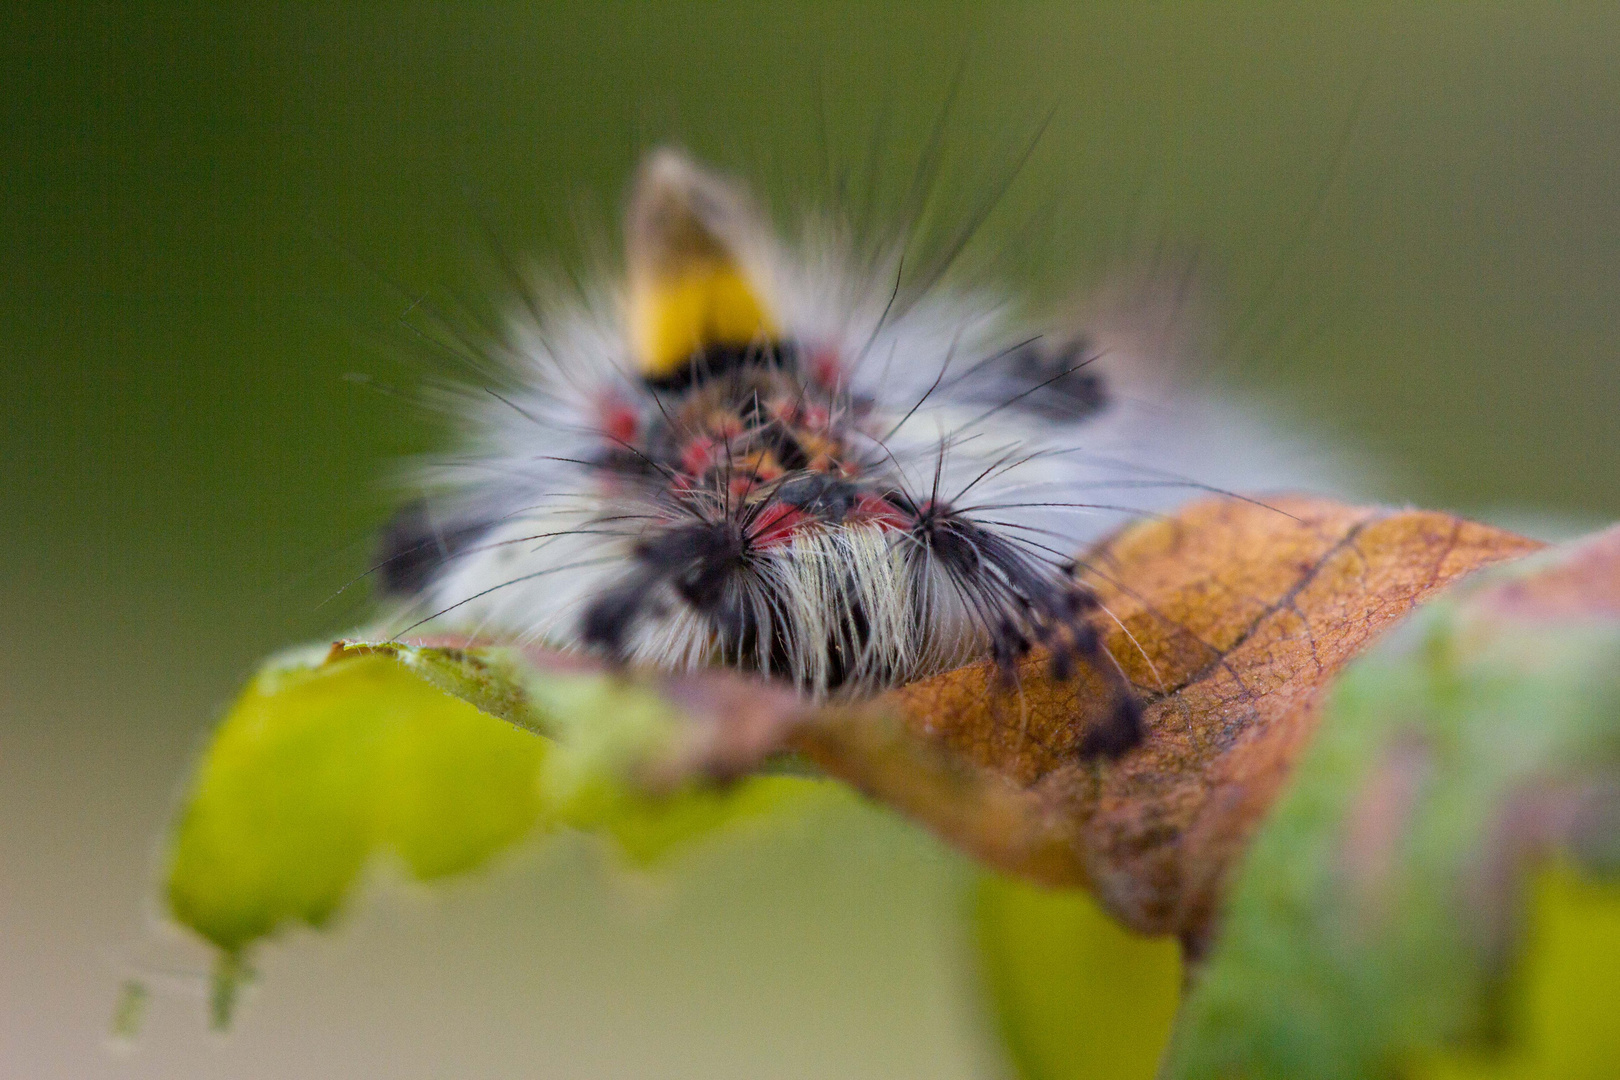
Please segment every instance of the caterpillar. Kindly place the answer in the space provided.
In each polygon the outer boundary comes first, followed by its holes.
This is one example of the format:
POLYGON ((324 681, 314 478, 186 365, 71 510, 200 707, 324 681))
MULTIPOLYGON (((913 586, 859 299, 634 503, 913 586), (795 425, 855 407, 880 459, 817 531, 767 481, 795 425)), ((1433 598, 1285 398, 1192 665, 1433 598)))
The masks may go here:
POLYGON ((1106 720, 1083 737, 1082 757, 1120 757, 1144 737, 1139 697, 1101 642, 1098 599, 1077 577, 1073 554, 1094 531, 1084 514, 1119 510, 1098 489, 1184 486, 1176 475, 1107 456, 1110 434, 1165 422, 1133 406, 1105 374, 1115 350, 1095 329, 1039 334, 1024 328, 1003 296, 957 289, 902 290, 903 246, 861 263, 841 230, 823 222, 792 243, 780 237, 742 183, 669 148, 644 158, 627 204, 623 279, 600 283, 575 302, 536 301, 512 315, 501 347, 502 383, 463 395, 461 453, 432 460, 418 474, 426 495, 402 508, 383 534, 380 568, 386 591, 409 600, 438 625, 592 652, 614 661, 680 670, 721 664, 789 682, 814 699, 867 694, 988 657, 1010 679, 1024 657, 1041 649, 1056 680, 1089 667, 1111 698, 1106 720))

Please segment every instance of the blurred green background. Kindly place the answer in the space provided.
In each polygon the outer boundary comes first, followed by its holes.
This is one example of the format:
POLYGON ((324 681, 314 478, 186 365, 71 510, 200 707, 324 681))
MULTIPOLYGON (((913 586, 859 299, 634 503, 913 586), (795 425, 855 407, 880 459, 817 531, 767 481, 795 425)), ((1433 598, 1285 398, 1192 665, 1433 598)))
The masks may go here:
POLYGON ((860 808, 722 843, 665 878, 621 880, 583 842, 536 850, 439 895, 376 889, 337 936, 298 935, 265 954, 266 981, 226 1043, 203 1032, 203 953, 166 941, 151 902, 165 821, 196 745, 256 660, 273 649, 340 629, 361 610, 350 596, 322 603, 365 565, 367 536, 388 511, 388 463, 436 444, 435 422, 412 405, 343 379, 350 372, 409 386, 423 368, 398 320, 416 296, 479 295, 487 243, 577 265, 612 217, 640 150, 669 138, 751 175, 786 201, 825 193, 826 159, 861 162, 876 127, 890 161, 914 159, 957 72, 962 89, 947 126, 947 169, 967 191, 1055 108, 1046 136, 985 238, 1012 250, 1014 284, 1048 295, 1164 240, 1197 249, 1214 273, 1226 348, 1217 367, 1365 462, 1367 494, 1561 529, 1620 516, 1620 7, 1587 5, 619 4, 22 6, 0 16, 0 355, 6 391, 0 401, 0 1074, 22 1076, 980 1076, 998 1070, 968 972, 962 864, 900 822, 860 808), (121 979, 135 973, 153 985, 152 1016, 137 1048, 109 1051, 105 1035, 121 979))

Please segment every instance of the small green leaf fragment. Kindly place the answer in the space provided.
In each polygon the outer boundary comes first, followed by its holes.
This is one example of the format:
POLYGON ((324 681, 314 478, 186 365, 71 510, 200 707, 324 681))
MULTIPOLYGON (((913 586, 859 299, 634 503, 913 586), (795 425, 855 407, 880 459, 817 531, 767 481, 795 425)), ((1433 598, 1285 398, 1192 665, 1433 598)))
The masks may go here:
POLYGON ((1143 938, 1130 933, 1111 920, 1086 893, 1046 889, 986 874, 978 883, 976 917, 983 977, 1008 1052, 1025 1080, 1151 1080, 1170 1030, 1180 994, 1181 971, 1178 945, 1168 938, 1143 938))
POLYGON ((369 855, 379 849, 394 851, 420 877, 433 877, 473 867, 534 828, 544 806, 538 780, 547 744, 433 687, 385 655, 347 657, 312 669, 274 671, 252 682, 219 728, 200 765, 176 831, 168 884, 169 905, 179 919, 231 954, 289 921, 320 925, 335 911, 369 855))

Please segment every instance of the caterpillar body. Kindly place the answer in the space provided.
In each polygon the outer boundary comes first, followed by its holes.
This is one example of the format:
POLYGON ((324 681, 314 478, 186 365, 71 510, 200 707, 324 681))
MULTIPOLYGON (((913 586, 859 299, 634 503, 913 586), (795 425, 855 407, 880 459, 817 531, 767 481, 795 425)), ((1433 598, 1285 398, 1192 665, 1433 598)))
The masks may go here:
MULTIPOLYGON (((530 308, 511 320, 502 385, 466 396, 464 451, 431 463, 421 473, 427 496, 404 508, 385 532, 381 568, 387 589, 458 629, 593 651, 617 661, 683 669, 722 664, 788 681, 815 698, 861 695, 988 657, 1010 677, 1025 654, 1043 649, 1055 679, 1089 666, 1112 697, 1111 718, 1084 737, 1083 756, 1120 756, 1144 735, 1137 695, 1100 642, 1096 597, 1075 577, 1072 554, 1121 508, 1107 490, 1182 486, 1174 473, 1108 454, 1120 435, 1162 423, 1104 376, 1118 365, 1105 332, 1029 333, 999 297, 937 288, 905 296, 899 250, 855 271, 837 230, 826 226, 793 245, 779 239, 740 184, 666 148, 644 160, 627 210, 626 280, 582 302, 530 308)), ((1175 445, 1181 432, 1164 428, 1153 441, 1175 445)))

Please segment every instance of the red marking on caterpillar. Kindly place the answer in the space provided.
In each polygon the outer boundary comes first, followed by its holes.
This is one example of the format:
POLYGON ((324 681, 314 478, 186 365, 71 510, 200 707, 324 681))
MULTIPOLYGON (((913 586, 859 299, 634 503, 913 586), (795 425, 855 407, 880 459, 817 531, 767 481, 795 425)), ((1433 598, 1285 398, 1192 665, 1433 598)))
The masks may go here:
POLYGON ((640 431, 640 417, 634 405, 615 394, 609 394, 604 396, 599 406, 599 418, 602 431, 606 438, 617 444, 625 445, 633 443, 640 431))
POLYGON ((767 548, 788 543, 798 531, 816 520, 799 509, 781 504, 774 504, 759 514, 749 529, 749 539, 756 548, 767 548))

